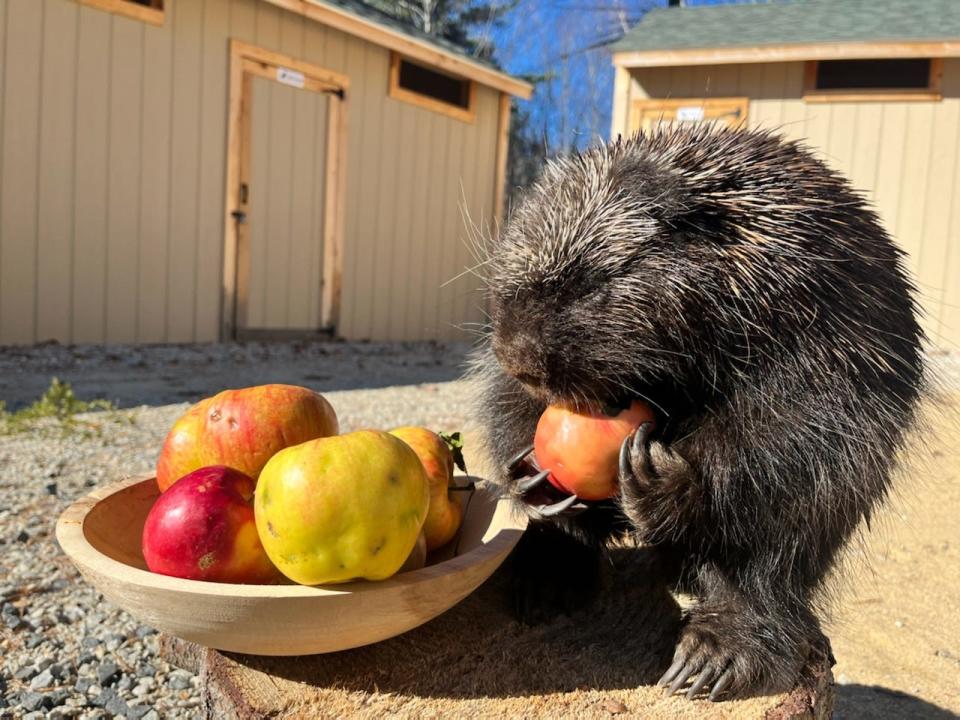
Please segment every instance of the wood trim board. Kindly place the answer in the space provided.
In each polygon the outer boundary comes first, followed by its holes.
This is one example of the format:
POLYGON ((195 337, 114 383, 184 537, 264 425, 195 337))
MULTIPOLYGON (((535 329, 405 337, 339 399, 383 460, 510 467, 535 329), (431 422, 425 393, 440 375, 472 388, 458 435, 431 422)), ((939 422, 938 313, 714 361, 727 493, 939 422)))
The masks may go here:
POLYGON ((347 104, 349 80, 345 75, 233 39, 230 43, 230 65, 226 184, 224 219, 224 239, 221 322, 221 340, 234 339, 245 318, 250 264, 249 249, 249 225, 234 218, 234 211, 249 212, 249 198, 242 197, 241 188, 245 182, 249 187, 251 133, 250 122, 253 77, 262 77, 276 81, 281 68, 302 73, 303 90, 330 93, 327 122, 326 175, 323 239, 324 267, 322 285, 321 323, 324 329, 334 329, 339 316, 345 200, 347 104))
MULTIPOLYGON (((150 7, 125 0, 78 0, 80 4, 88 6, 155 25, 162 26, 164 22, 164 0, 153 0, 150 7)), ((165 0, 167 3, 172 0, 165 0)))
POLYGON ((495 168, 494 193, 494 214, 493 219, 497 229, 504 220, 506 183, 506 174, 508 157, 512 99, 508 93, 500 93, 499 100, 499 106, 495 168))
POLYGON ((613 54, 612 61, 615 66, 630 67, 650 67, 733 64, 841 59, 923 58, 960 57, 960 41, 942 41, 938 42, 890 42, 805 44, 750 47, 701 48, 646 51, 626 51, 613 54))

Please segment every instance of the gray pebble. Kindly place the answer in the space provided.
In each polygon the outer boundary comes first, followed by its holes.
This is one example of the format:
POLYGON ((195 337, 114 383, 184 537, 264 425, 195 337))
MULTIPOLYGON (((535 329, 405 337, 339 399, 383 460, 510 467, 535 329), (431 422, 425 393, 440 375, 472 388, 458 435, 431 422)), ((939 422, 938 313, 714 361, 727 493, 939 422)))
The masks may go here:
POLYGON ((146 714, 142 716, 141 720, 160 720, 160 716, 155 709, 150 709, 146 714))
POLYGON ((100 664, 100 665, 97 669, 97 677, 101 685, 109 685, 116 681, 120 675, 120 671, 115 663, 108 661, 100 664))
POLYGON ((85 651, 80 653, 77 659, 78 667, 78 672, 85 672, 84 668, 88 668, 89 664, 97 660, 97 656, 89 651, 85 651))
POLYGON ((139 705, 130 706, 126 713, 126 717, 138 720, 148 714, 153 709, 148 705, 139 705))
POLYGON ((53 686, 55 682, 54 677, 49 668, 43 671, 34 677, 32 679, 29 684, 30 690, 37 690, 39 689, 53 686))
POLYGON ((112 693, 108 698, 105 704, 103 704, 104 709, 108 712, 118 716, 127 716, 129 709, 128 703, 118 695, 112 691, 108 691, 112 693))
POLYGON ((182 670, 175 670, 170 675, 166 684, 171 688, 177 690, 189 689, 191 686, 191 681, 192 675, 186 671, 182 670))
POLYGON ((44 698, 41 694, 28 691, 20 694, 19 699, 19 704, 24 710, 33 711, 40 709, 43 705, 44 698))
POLYGON ((0 612, 4 624, 11 630, 16 630, 25 624, 20 615, 19 611, 11 605, 5 604, 0 612))
POLYGON ((15 538, 16 542, 24 543, 31 537, 25 530, 21 530, 15 538))
POLYGON ((70 691, 67 689, 59 689, 46 694, 46 698, 49 702, 48 707, 54 707, 62 705, 70 695, 70 691))
POLYGON ((128 675, 122 675, 116 685, 117 689, 123 691, 128 690, 133 687, 133 682, 132 678, 128 675))
POLYGON ((77 692, 85 694, 92 684, 92 682, 89 678, 85 678, 81 677, 75 682, 74 688, 77 692))
POLYGON ((142 640, 152 635, 154 635, 158 632, 156 630, 147 626, 141 626, 137 628, 136 633, 136 637, 142 640))
POLYGON ((14 673, 14 678, 22 681, 26 681, 28 680, 38 673, 38 669, 31 665, 22 667, 14 673))

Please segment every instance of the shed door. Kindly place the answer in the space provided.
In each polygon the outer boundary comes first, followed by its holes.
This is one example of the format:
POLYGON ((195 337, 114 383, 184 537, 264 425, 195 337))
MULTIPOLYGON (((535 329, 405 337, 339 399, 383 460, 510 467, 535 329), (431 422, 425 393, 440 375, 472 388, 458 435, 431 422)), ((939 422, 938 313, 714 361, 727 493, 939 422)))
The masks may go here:
POLYGON ((657 99, 639 100, 632 102, 629 133, 640 131, 648 132, 661 123, 706 122, 717 122, 729 127, 735 127, 744 123, 747 117, 749 99, 745 97, 724 98, 674 99, 669 100, 657 99))
POLYGON ((228 224, 224 262, 224 338, 298 335, 334 330, 339 300, 343 203, 343 168, 346 78, 314 66, 234 41, 232 47, 229 149, 227 171, 228 224))
POLYGON ((237 332, 239 336, 259 334, 251 331, 318 331, 322 325, 322 298, 326 145, 329 95, 289 86, 261 77, 253 77, 250 96, 250 149, 246 171, 248 260, 239 267, 238 282, 237 332))

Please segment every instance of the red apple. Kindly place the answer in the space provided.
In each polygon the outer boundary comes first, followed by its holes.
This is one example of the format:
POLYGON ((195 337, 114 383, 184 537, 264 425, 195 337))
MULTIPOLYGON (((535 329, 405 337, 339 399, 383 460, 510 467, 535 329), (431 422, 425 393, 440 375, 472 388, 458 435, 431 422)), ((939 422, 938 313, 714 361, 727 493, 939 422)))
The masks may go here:
POLYGON ((581 413, 561 405, 549 405, 539 420, 535 436, 534 447, 535 456, 540 467, 551 471, 548 479, 557 488, 585 500, 601 500, 613 496, 617 491, 618 465, 620 447, 625 439, 644 422, 654 422, 654 416, 650 406, 638 400, 614 417, 598 413, 581 413))
POLYGON ((153 572, 182 578, 220 582, 259 584, 276 582, 281 577, 264 550, 257 531, 252 501, 256 482, 246 474, 225 466, 210 466, 193 471, 176 482, 157 499, 147 516, 142 537, 142 551, 148 567, 153 572))
POLYGON ((338 423, 333 408, 322 395, 303 387, 279 384, 270 384, 235 390, 226 390, 194 405, 177 421, 165 440, 156 468, 158 486, 162 492, 183 476, 201 467, 222 464, 238 469, 256 480, 267 461, 279 450, 317 438, 338 434, 338 423))

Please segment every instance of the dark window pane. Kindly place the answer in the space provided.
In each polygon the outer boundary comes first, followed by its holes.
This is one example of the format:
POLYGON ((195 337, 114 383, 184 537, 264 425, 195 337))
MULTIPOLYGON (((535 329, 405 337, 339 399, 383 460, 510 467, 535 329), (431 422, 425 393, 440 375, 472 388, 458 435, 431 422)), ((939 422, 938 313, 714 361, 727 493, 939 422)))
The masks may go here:
POLYGON ((859 89, 923 89, 929 87, 930 63, 928 59, 850 60, 822 61, 818 63, 817 69, 816 88, 820 90, 859 89))
POLYGON ((457 79, 401 59, 399 78, 400 87, 464 109, 469 109, 469 81, 457 79))

